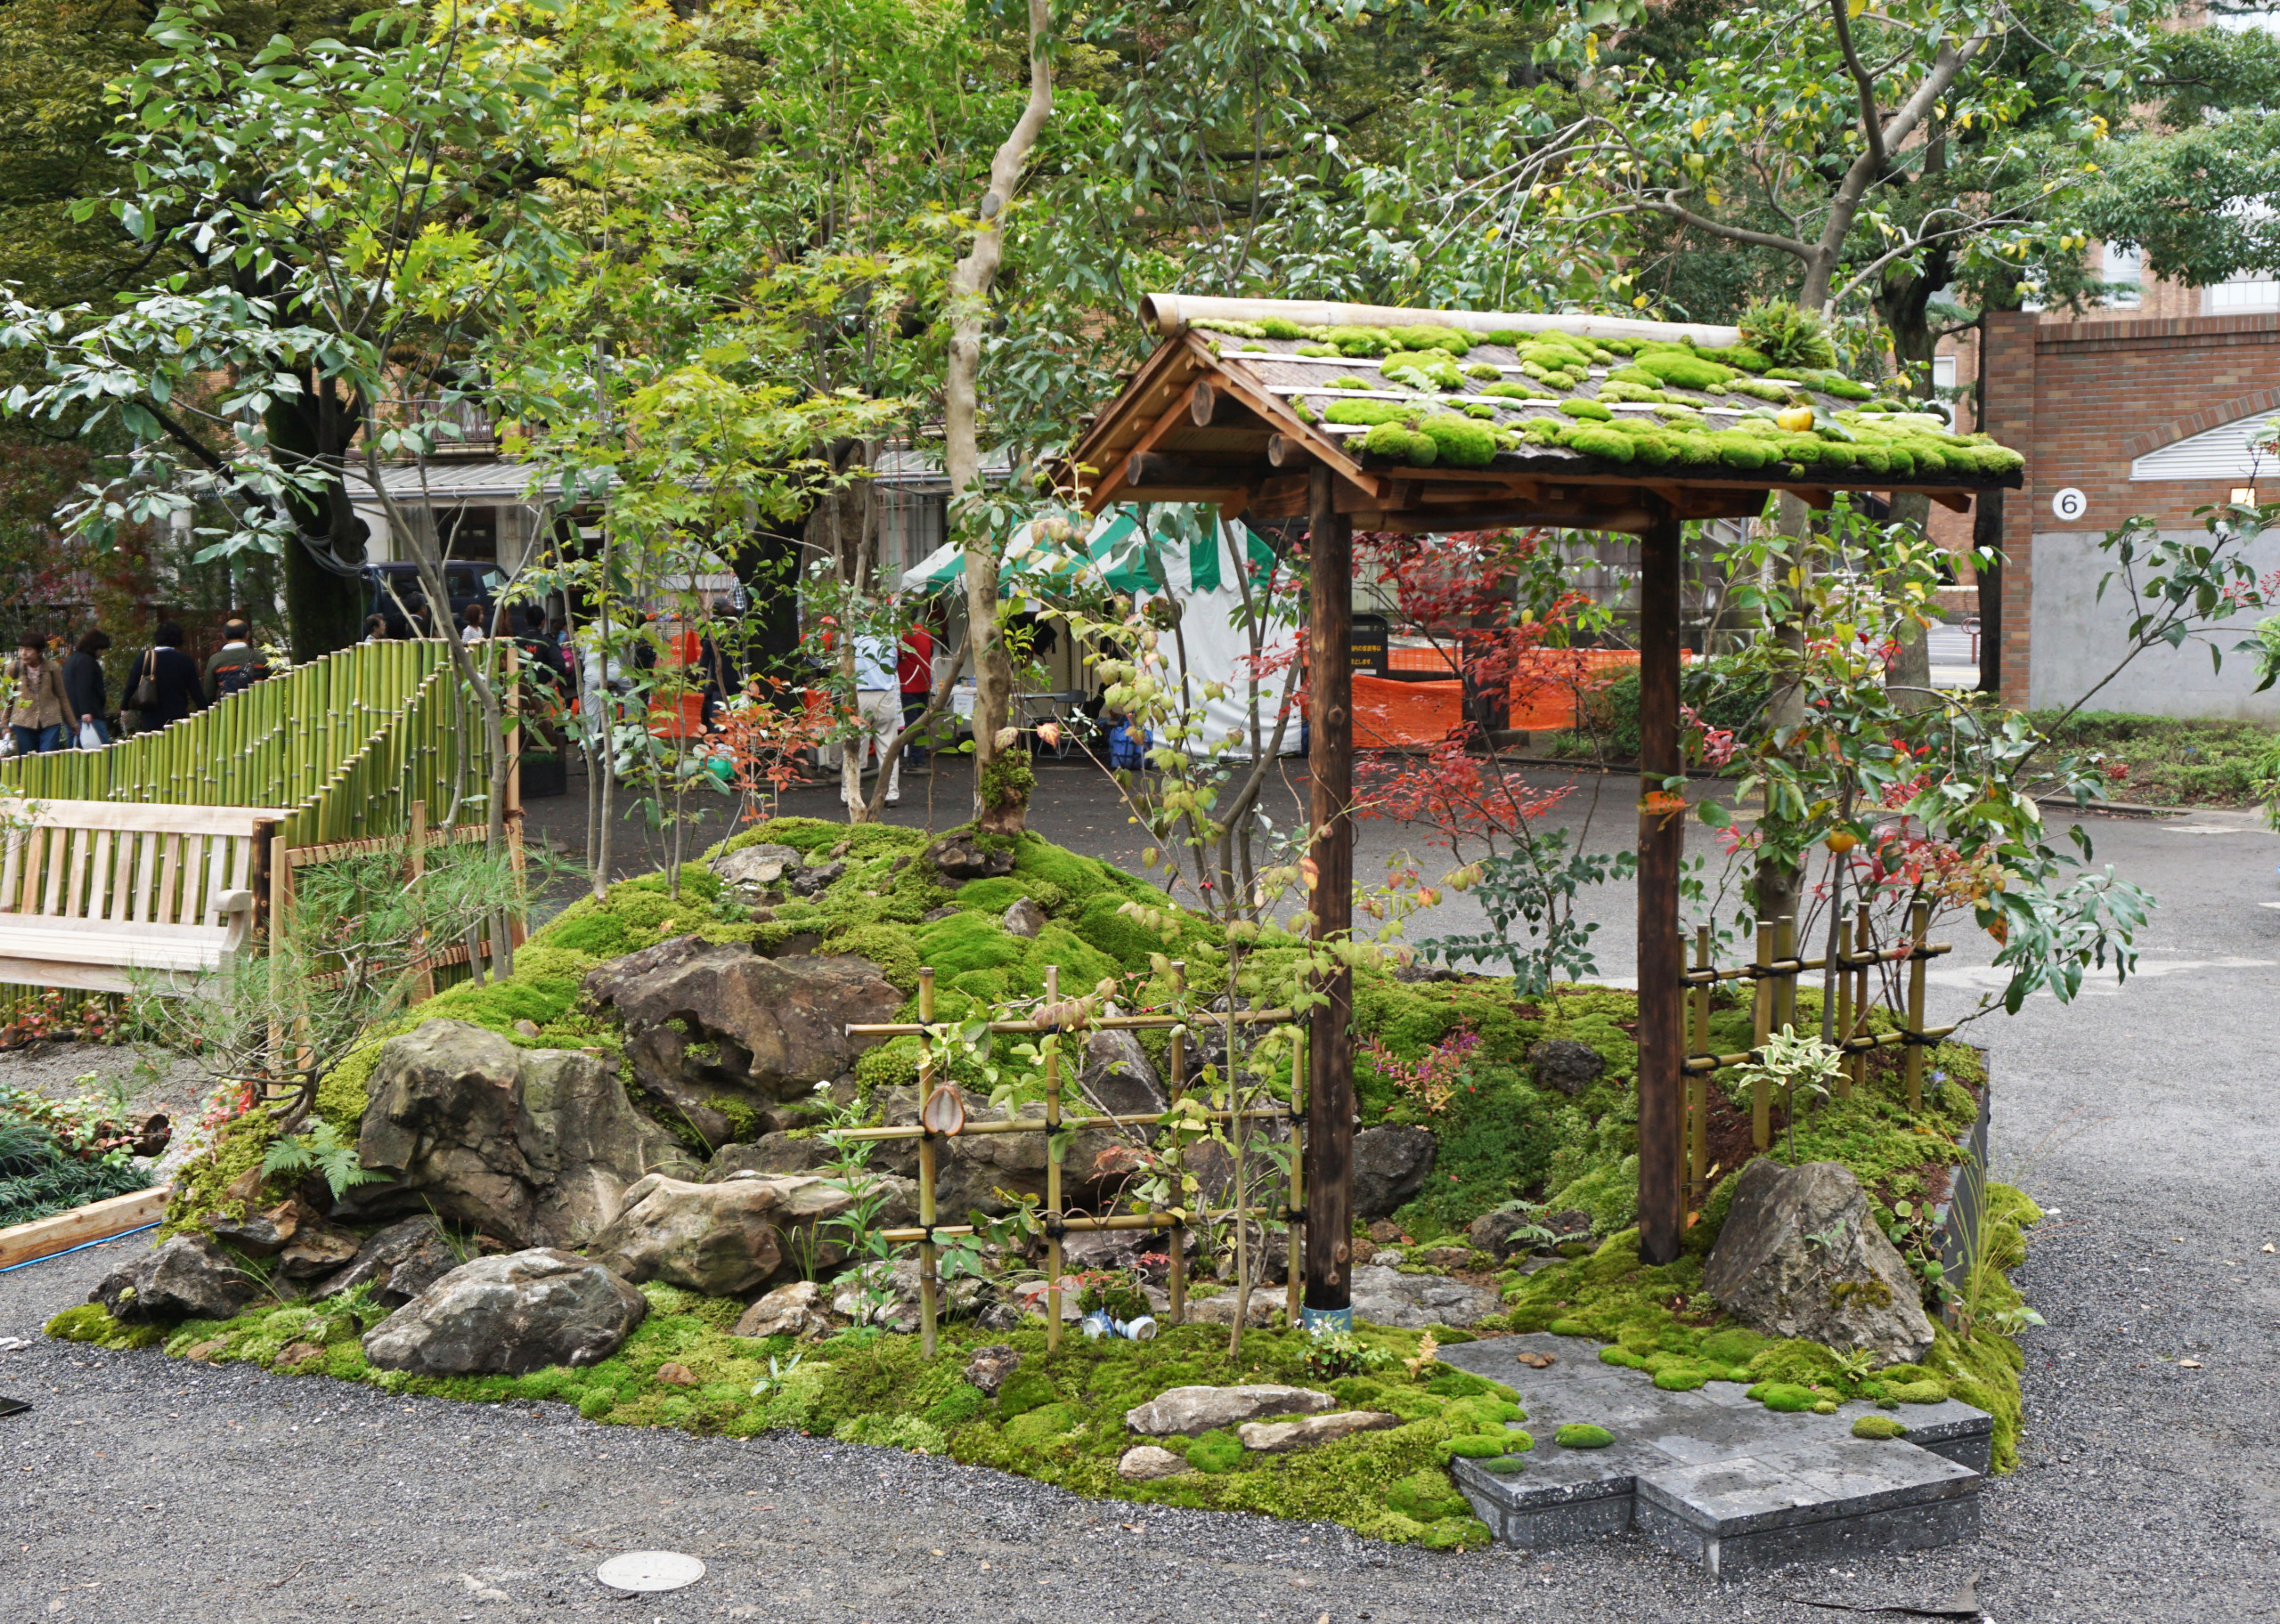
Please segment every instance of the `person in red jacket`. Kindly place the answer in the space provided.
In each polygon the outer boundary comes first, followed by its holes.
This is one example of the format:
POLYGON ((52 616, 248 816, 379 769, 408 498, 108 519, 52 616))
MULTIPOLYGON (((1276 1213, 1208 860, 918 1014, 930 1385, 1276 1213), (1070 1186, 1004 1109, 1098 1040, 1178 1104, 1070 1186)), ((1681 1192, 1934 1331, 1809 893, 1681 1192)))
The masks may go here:
MULTIPOLYGON (((914 725, 925 710, 934 680, 933 667, 934 640, 921 619, 915 618, 900 639, 897 670, 904 727, 914 725)), ((904 754, 915 768, 926 760, 928 751, 915 743, 906 747, 904 754)))

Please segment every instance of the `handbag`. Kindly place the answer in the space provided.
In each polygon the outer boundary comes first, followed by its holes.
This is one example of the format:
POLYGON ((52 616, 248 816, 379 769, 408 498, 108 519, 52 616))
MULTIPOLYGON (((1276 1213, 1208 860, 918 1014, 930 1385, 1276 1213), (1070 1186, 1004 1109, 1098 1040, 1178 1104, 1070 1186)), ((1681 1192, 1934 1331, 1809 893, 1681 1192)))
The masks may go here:
POLYGON ((159 694, 155 678, 155 647, 147 652, 142 665, 142 675, 134 686, 122 710, 120 719, 123 735, 131 735, 142 731, 143 714, 159 703, 159 694))

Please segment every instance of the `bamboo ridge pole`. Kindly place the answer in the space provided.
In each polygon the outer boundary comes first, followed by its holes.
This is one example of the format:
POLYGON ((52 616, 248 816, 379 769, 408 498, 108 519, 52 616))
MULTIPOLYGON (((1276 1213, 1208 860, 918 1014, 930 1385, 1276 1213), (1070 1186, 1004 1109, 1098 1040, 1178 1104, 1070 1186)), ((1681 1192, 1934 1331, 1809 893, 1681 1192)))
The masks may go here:
MULTIPOLYGON (((937 1250, 931 1235, 936 1216, 937 1157, 934 1133, 930 1129, 918 1140, 919 1224, 926 1232, 920 1241, 919 1262, 922 1357, 931 1360, 935 1355, 937 1344, 937 1250)), ((920 968, 918 996, 921 1022, 931 1024, 934 1014, 934 978, 932 967, 920 968)), ((931 1051, 922 1049, 916 1092, 923 1119, 934 1086, 931 1051)))
MULTIPOLYGON (((1058 1050, 1049 1050, 1045 1058, 1046 1098, 1045 1101, 1047 1153, 1045 1222, 1047 1237, 1047 1352, 1058 1352, 1062 1336, 1062 1279, 1063 1259, 1062 1238, 1062 1154, 1058 1144, 1061 1125, 1058 1050)), ((1046 997, 1048 1004, 1058 1003, 1058 966, 1047 964, 1046 970, 1046 997)))

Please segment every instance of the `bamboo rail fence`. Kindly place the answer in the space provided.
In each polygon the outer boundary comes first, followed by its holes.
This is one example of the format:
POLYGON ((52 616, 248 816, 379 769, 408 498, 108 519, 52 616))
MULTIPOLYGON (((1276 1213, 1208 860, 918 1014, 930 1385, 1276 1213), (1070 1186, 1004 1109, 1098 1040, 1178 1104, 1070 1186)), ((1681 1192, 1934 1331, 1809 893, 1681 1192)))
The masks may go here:
MULTIPOLYGON (((1057 1351, 1062 1335, 1063 1236, 1069 1233, 1164 1230, 1168 1238, 1168 1321, 1184 1324, 1186 1304, 1185 1242, 1189 1225, 1267 1216, 1251 1206, 1191 1211, 1180 1206, 1102 1218, 1063 1212, 1060 1135, 1083 1129, 1146 1125, 1164 1121, 1164 1114, 1063 1116, 1058 1052, 1046 1056, 1044 1116, 965 1123, 943 1132, 925 1125, 935 1093, 931 1056, 922 1056, 919 1081, 920 1123, 904 1125, 839 1131, 834 1137, 851 1142, 918 1140, 919 1225, 880 1231, 888 1243, 919 1245, 921 1355, 936 1357, 939 1304, 937 1238, 973 1236, 977 1226, 936 1224, 936 1166, 940 1140, 968 1135, 1035 1133, 1047 1135, 1046 1188, 1041 1222, 1047 1238, 1047 1348, 1057 1351)), ((1171 1108, 1181 1105, 1186 1086, 1184 1016, 1145 1015, 1095 1019, 1072 1028, 1045 1019, 989 1023, 992 1035, 1028 1035, 1060 1030, 1168 1030, 1171 1034, 1168 1092, 1171 1108)), ((1285 1310, 1291 1324, 1298 1324, 1302 1287, 1303 1171, 1295 1143, 1289 1165, 1286 1203, 1273 1217, 1286 1223, 1285 1310)), ((1247 1120, 1302 1119, 1306 1057, 1303 1043, 1294 1058, 1287 1108, 1211 1110, 1184 1114, 1184 1119, 1234 1125, 1247 1120)), ((852 1024, 844 1028, 849 1036, 922 1035, 933 1019, 933 971, 919 970, 919 1023, 852 1024)), ((1291 1011, 1236 1011, 1223 1019, 1239 1026, 1291 1019, 1291 1011)), ((1046 1006, 1059 1005, 1057 967, 1046 967, 1046 1006)))
MULTIPOLYGON (((460 825, 490 792, 491 752, 472 696, 461 693, 449 645, 440 638, 362 643, 286 670, 155 732, 142 734, 99 751, 52 752, 0 761, 0 794, 27 799, 291 808, 273 826, 261 900, 274 901, 275 884, 324 848, 345 857, 360 846, 404 835, 434 808, 457 808, 460 825)), ((516 646, 507 644, 501 684, 511 694, 516 646)), ((507 810, 510 825, 519 807, 517 774, 509 773, 507 810)))
MULTIPOLYGON (((1797 957, 1795 919, 1759 920, 1752 962, 1722 970, 1714 966, 1710 927, 1698 927, 1692 945, 1694 962, 1680 977, 1690 1007, 1685 1058, 1682 1061, 1686 1122, 1683 1141, 1690 1205, 1706 1195, 1709 1177, 1709 1092, 1712 1073, 1757 1060, 1772 1032, 1796 1025, 1798 978, 1808 972, 1834 970, 1833 1045, 1845 1056, 1832 1092, 1844 1100, 1867 1081, 1868 1054, 1887 1047, 1904 1047, 1903 1085, 1910 1111, 1921 1110, 1926 1051, 1957 1027, 1926 1028, 1926 964, 1952 951, 1952 945, 1927 943, 1929 909, 1920 903, 1910 909, 1908 939, 1886 949, 1871 948, 1865 911, 1838 921, 1836 960, 1797 957), (1712 1001, 1718 983, 1738 980, 1753 982, 1751 1049, 1722 1054, 1711 1050, 1712 1001), (1880 965, 1908 966, 1905 1024, 1882 1033, 1868 1031, 1870 971, 1880 965)), ((1761 1151, 1771 1145, 1771 1084, 1762 1076, 1752 1083, 1752 1146, 1761 1151)))

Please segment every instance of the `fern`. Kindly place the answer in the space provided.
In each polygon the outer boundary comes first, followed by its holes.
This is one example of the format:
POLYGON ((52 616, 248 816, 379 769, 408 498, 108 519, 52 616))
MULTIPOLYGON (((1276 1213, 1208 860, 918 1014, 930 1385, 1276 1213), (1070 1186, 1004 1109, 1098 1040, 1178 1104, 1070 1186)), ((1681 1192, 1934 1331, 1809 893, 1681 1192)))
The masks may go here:
POLYGON ((1835 368, 1839 359, 1820 315, 1787 301, 1752 299, 1737 323, 1746 343, 1779 367, 1835 368))
POLYGON ((272 1143, 261 1165, 265 1175, 302 1173, 314 1170, 322 1173, 336 1199, 355 1186, 381 1180, 382 1176, 362 1166, 356 1146, 341 1142, 332 1125, 320 1120, 310 1133, 283 1137, 272 1143))

